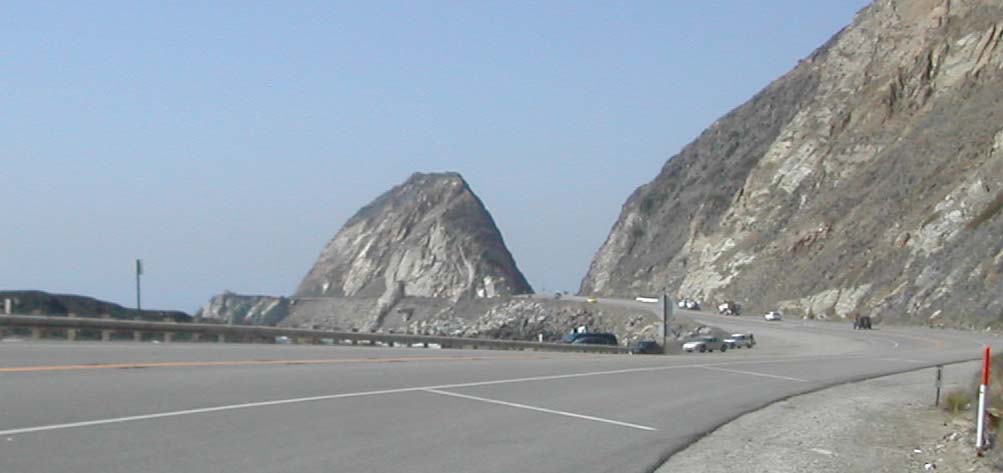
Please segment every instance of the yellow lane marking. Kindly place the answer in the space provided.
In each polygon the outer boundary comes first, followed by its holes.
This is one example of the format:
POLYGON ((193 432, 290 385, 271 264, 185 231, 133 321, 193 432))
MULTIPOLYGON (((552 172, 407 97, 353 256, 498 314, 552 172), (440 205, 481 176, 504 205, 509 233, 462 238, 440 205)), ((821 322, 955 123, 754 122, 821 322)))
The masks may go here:
POLYGON ((509 360, 546 359, 546 356, 499 356, 495 357, 475 356, 406 357, 380 358, 305 359, 273 360, 198 361, 155 362, 137 363, 103 363, 89 364, 0 367, 0 373, 14 373, 114 369, 166 368, 189 367, 242 366, 301 365, 328 364, 371 363, 430 361, 465 361, 494 360, 498 359, 509 360))

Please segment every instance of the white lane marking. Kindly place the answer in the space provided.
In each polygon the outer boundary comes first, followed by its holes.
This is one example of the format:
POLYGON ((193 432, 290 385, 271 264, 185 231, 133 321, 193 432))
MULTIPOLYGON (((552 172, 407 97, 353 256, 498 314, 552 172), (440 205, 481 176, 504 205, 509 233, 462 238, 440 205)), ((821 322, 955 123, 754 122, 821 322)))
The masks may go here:
POLYGON ((912 359, 894 358, 880 358, 877 360, 882 361, 901 362, 910 363, 927 363, 928 361, 912 359))
MULTIPOLYGON (((433 389, 448 389, 524 382, 541 381, 616 374, 659 371, 690 368, 717 368, 706 364, 683 364, 677 365, 622 369, 555 375, 550 375, 475 382, 415 387, 326 395, 247 403, 191 409, 122 417, 4 430, 0 431, 1 436, 121 423, 135 421, 183 416, 243 409, 366 396, 401 393, 433 389)), ((803 357, 802 359, 755 360, 716 364, 780 363, 806 361, 803 357)))
POLYGON ((763 377, 786 380, 805 383, 811 382, 808 380, 798 378, 762 373, 749 371, 728 369, 715 366, 702 366, 702 368, 706 369, 726 372, 746 375, 763 377))
POLYGON ((247 403, 182 410, 114 418, 22 428, 0 431, 0 436, 20 434, 101 425, 121 423, 133 421, 164 418, 250 408, 262 407, 325 400, 407 392, 418 390, 420 388, 401 388, 395 389, 338 394, 247 403))
POLYGON ((581 419, 604 423, 648 431, 658 431, 655 428, 641 425, 628 423, 609 419, 544 408, 522 404, 468 395, 434 389, 424 389, 421 391, 476 401, 518 408, 581 419))

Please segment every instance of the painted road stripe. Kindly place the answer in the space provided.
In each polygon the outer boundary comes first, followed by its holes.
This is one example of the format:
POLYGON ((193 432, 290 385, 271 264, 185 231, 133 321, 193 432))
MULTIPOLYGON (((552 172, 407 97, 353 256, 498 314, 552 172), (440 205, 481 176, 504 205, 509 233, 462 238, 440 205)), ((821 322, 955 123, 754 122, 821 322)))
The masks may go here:
MULTIPOLYGON (((6 436, 22 434, 120 423, 227 411, 339 399, 412 392, 416 391, 437 390, 527 382, 554 380, 606 375, 661 371, 690 368, 722 369, 716 365, 690 364, 623 369, 517 378, 497 380, 392 389, 295 398, 279 400, 245 403, 165 412, 113 418, 3 430, 0 430, 0 436, 6 436)), ((733 364, 745 364, 740 361, 733 364)))
POLYGON ((894 358, 878 358, 879 361, 902 362, 909 363, 926 363, 929 361, 912 359, 894 358))
POLYGON ((587 420, 631 428, 648 431, 658 431, 655 428, 646 426, 597 417, 550 409, 527 405, 474 396, 445 391, 434 389, 423 389, 422 391, 448 396, 505 406, 530 410, 574 418, 587 420))
POLYGON ((786 380, 805 383, 811 382, 808 380, 791 377, 748 371, 723 368, 716 366, 704 366, 701 368, 712 370, 746 375, 763 377, 786 380))

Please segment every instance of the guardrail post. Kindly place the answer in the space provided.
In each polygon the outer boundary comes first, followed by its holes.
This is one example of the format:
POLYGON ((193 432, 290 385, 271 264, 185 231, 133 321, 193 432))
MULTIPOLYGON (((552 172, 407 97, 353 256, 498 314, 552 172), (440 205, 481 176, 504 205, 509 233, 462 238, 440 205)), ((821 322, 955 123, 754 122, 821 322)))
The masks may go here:
POLYGON ((226 339, 225 335, 221 333, 217 335, 217 343, 225 343, 226 339))
POLYGON ((190 341, 193 342, 199 342, 200 340, 200 334, 197 332, 193 332, 191 335, 190 341))
MULTIPOLYGON (((109 342, 111 339, 112 330, 102 329, 101 332, 101 340, 104 342, 109 342)), ((102 319, 107 319, 111 318, 109 314, 101 314, 100 317, 102 319)))
POLYGON ((4 311, 6 315, 11 315, 12 313, 12 300, 8 298, 4 300, 4 311))
POLYGON ((164 335, 164 342, 167 343, 171 343, 173 340, 173 332, 165 332, 164 335))
POLYGON ((33 340, 40 340, 43 336, 43 332, 41 328, 37 327, 32 327, 31 330, 31 335, 33 340))
MULTIPOLYGON (((77 330, 73 328, 69 328, 66 333, 67 335, 67 340, 70 341, 75 341, 76 339, 77 334, 77 330)), ((68 313, 68 318, 76 318, 76 314, 74 313, 68 313)))
POLYGON ((143 333, 140 331, 133 331, 133 340, 136 342, 141 342, 142 340, 143 333))

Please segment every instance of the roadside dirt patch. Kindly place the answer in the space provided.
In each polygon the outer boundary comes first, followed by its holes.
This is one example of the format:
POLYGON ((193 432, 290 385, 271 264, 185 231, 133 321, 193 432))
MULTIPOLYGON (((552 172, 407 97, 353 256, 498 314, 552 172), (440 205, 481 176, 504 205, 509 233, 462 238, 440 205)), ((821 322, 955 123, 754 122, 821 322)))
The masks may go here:
MULTIPOLYGON (((778 473, 861 472, 990 472, 992 460, 976 457, 970 410, 959 416, 933 407, 935 370, 930 368, 836 387, 779 402, 733 421, 673 456, 658 472, 703 472, 707 473, 760 472, 778 473)), ((944 366, 944 392, 970 388, 978 363, 967 363, 944 366)))

